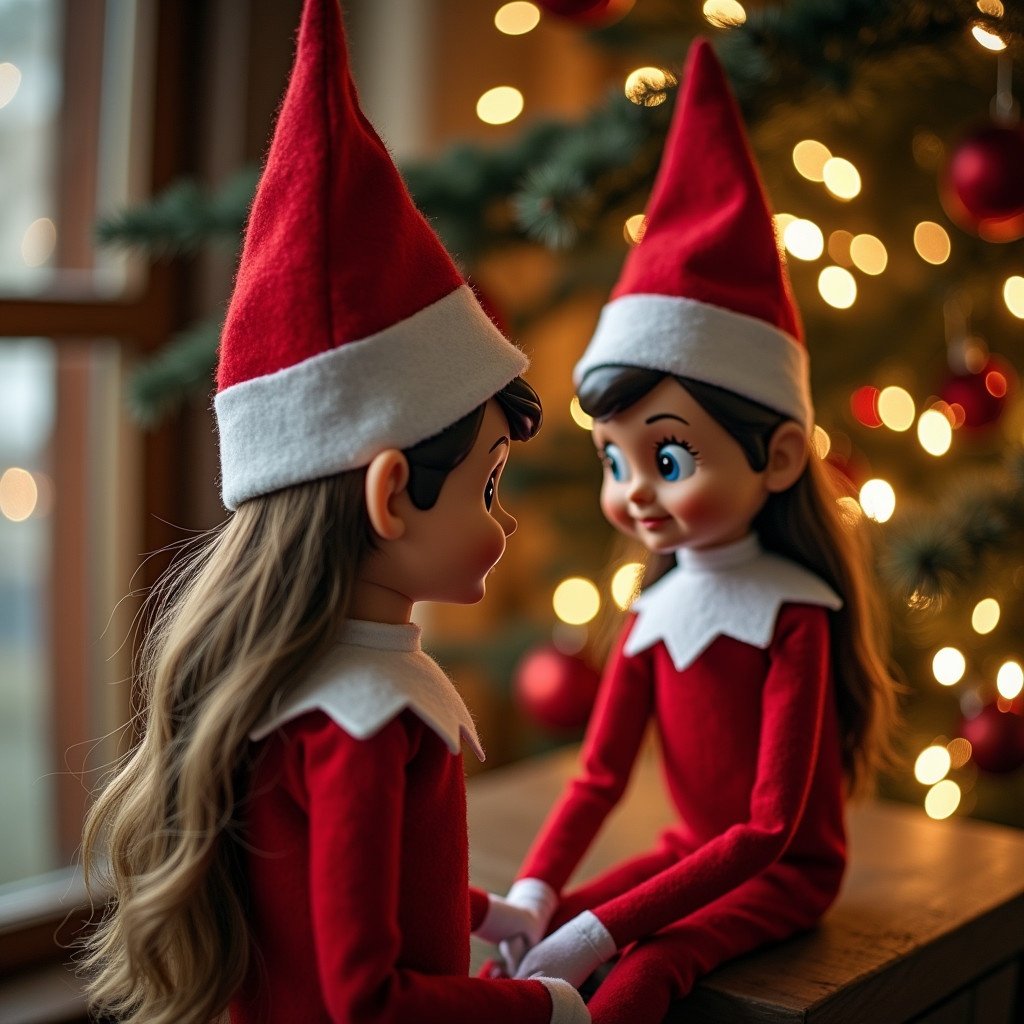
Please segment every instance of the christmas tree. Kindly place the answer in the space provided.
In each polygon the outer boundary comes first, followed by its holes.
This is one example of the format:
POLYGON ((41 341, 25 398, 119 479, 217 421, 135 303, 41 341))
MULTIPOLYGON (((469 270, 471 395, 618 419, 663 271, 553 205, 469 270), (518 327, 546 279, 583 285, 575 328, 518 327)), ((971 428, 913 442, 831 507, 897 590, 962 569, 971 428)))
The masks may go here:
MULTIPOLYGON (((614 281, 627 246, 636 243, 673 100, 674 83, 696 33, 709 33, 735 87, 775 210, 794 286, 807 325, 817 414, 816 446, 849 480, 849 513, 875 536, 881 578, 892 610, 895 656, 906 684, 903 743, 909 762, 884 783, 886 792, 926 804, 930 814, 971 813, 1024 826, 1024 408, 1016 368, 1024 357, 1024 136, 1013 94, 1012 59, 1024 37, 1024 12, 1004 8, 998 0, 804 0, 747 10, 734 0, 546 0, 543 16, 561 18, 626 63, 643 61, 579 122, 535 121, 504 147, 455 145, 438 158, 402 169, 414 197, 450 247, 495 297, 515 337, 533 331, 547 345, 569 344, 578 353, 585 338, 566 338, 550 325, 579 294, 603 295, 614 281), (505 291, 509 255, 546 251, 539 286, 505 291)), ((528 584, 543 608, 488 649, 497 676, 508 684, 524 647, 536 648, 515 678, 528 711, 543 725, 578 726, 593 692, 593 671, 575 653, 599 660, 594 624, 606 610, 627 604, 635 582, 634 559, 619 551, 609 562, 608 530, 597 511, 593 448, 564 408, 551 412, 547 442, 520 463, 511 483, 539 503, 558 540, 535 565, 546 575, 528 584)), ((250 168, 211 194, 186 181, 100 227, 103 238, 163 255, 193 252, 199 245, 238 243, 256 175, 250 168)), ((185 396, 208 393, 219 324, 197 323, 138 371, 130 400, 142 419, 153 420, 185 396)), ((472 661, 475 641, 451 644, 448 659, 472 661)))

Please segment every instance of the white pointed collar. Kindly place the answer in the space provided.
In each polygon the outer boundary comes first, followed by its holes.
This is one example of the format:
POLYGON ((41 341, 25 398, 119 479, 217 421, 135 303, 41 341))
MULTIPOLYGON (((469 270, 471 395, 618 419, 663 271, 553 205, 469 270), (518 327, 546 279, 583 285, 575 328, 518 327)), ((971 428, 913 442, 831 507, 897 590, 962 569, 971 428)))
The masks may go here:
POLYGON ((719 636, 728 636, 762 649, 770 645, 779 609, 785 602, 812 604, 835 610, 842 606, 842 600, 824 581, 797 563, 764 551, 753 533, 737 542, 704 550, 679 549, 676 566, 639 596, 632 606, 637 615, 623 652, 632 656, 663 641, 676 669, 682 672, 719 636))
POLYGON ((349 619, 338 640, 299 686, 274 705, 250 733, 252 740, 260 740, 287 722, 311 710, 321 710, 356 739, 369 738, 408 707, 442 739, 453 754, 458 753, 465 739, 481 762, 486 759, 470 713, 448 676, 421 648, 421 628, 415 624, 388 624, 349 619))

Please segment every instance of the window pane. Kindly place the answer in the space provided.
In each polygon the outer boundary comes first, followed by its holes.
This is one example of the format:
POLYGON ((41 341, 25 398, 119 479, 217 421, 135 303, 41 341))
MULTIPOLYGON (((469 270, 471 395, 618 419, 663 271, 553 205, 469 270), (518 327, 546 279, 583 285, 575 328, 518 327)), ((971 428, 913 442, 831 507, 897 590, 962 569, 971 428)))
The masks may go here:
POLYGON ((136 60, 148 3, 138 0, 0 0, 0 183, 5 201, 0 206, 0 293, 25 295, 58 294, 119 295, 141 274, 141 261, 95 245, 94 228, 97 218, 124 208, 138 192, 134 185, 139 133, 132 126, 148 86, 137 72, 152 62, 136 60))
POLYGON ((115 739, 104 740, 125 717, 125 688, 110 685, 127 676, 127 604, 111 614, 128 589, 128 558, 137 548, 130 528, 134 498, 126 489, 131 434, 123 425, 119 402, 122 386, 119 350, 117 344, 0 339, 0 820, 14 824, 0 832, 0 884, 29 877, 69 863, 78 844, 86 789, 93 781, 84 771, 99 768, 114 755, 115 739))

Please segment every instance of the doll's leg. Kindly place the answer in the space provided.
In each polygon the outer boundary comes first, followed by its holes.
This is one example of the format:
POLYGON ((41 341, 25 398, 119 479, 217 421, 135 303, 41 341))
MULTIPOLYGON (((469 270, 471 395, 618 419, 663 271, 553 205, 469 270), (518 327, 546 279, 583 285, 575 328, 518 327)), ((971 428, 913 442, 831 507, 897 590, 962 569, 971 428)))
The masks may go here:
POLYGON ((585 910, 593 908, 631 889, 669 867, 678 860, 675 854, 660 848, 621 863, 565 895, 559 905, 549 925, 550 932, 585 910))
POLYGON ((810 886, 806 875, 793 869, 775 869, 744 884, 725 896, 648 939, 639 940, 626 949, 588 1004, 594 1024, 660 1024, 672 1001, 688 993, 697 979, 718 965, 768 942, 780 940, 814 925, 835 894, 836 881, 810 886), (791 884, 799 878, 806 893, 791 884))

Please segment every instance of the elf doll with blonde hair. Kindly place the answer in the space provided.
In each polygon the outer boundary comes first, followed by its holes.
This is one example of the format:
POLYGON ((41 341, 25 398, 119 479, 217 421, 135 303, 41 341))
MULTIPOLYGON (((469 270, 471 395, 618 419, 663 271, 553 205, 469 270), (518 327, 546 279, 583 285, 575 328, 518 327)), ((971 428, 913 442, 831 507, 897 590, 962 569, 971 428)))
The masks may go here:
POLYGON ((815 924, 837 896, 846 861, 843 797, 867 780, 884 755, 894 704, 858 535, 841 519, 828 469, 808 447, 813 423, 806 349, 762 186, 722 70, 706 41, 692 49, 640 243, 631 253, 574 377, 582 407, 594 418, 593 439, 604 468, 601 507, 613 526, 652 553, 646 584, 611 655, 583 747, 581 770, 543 826, 507 898, 533 915, 532 928, 503 944, 510 970, 522 978, 538 970, 581 984, 599 965, 617 958, 588 1005, 595 1023, 655 1024, 700 975, 727 959, 815 924), (563 887, 624 790, 648 723, 656 726, 669 796, 679 817, 653 849, 564 895, 563 887))
POLYGON ((483 758, 472 720, 452 682, 422 650, 410 610, 417 601, 476 602, 515 525, 497 498, 511 440, 528 440, 540 426, 541 405, 520 376, 528 360, 493 326, 407 194, 386 150, 361 112, 350 75, 337 0, 306 0, 295 63, 251 216, 220 350, 216 407, 227 523, 173 571, 141 658, 143 737, 98 798, 85 827, 85 867, 108 872, 114 899, 84 954, 95 1005, 124 1021, 151 1024, 207 1024, 228 1014, 235 1024, 399 1023, 582 1024, 590 1019, 579 995, 564 979, 491 980, 468 977, 470 927, 486 937, 506 934, 525 913, 469 886, 462 742, 483 758))

